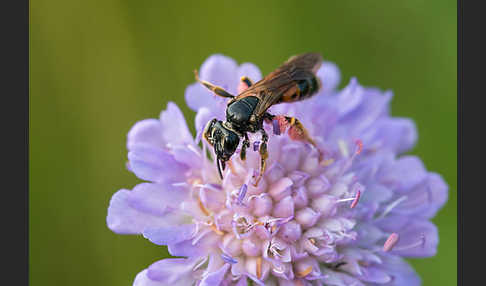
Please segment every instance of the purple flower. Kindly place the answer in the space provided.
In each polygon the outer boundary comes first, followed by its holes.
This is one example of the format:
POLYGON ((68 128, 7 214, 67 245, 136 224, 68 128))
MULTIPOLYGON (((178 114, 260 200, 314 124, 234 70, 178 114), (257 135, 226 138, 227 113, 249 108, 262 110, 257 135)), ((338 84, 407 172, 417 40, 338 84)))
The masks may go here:
MULTIPOLYGON (((338 67, 325 61, 317 74, 322 82, 322 88, 318 94, 305 101, 271 106, 270 113, 295 116, 307 127, 319 150, 306 143, 294 141, 274 123, 263 126, 269 135, 267 169, 257 188, 250 182, 259 168, 259 153, 252 148, 248 149, 246 162, 234 154, 220 181, 214 155, 204 140, 200 140, 202 131, 207 121, 213 118, 224 119, 225 100, 215 96, 198 83, 188 86, 185 95, 187 103, 197 113, 195 123, 198 132, 195 138, 190 133, 182 113, 174 103, 169 103, 158 119, 147 119, 139 122, 128 132, 128 167, 136 176, 146 181, 129 190, 122 189, 113 195, 108 209, 107 224, 112 231, 122 234, 141 234, 155 244, 168 246, 169 254, 183 258, 162 259, 136 275, 134 285, 247 285, 248 279, 259 285, 420 285, 420 278, 403 258, 432 256, 436 254, 438 239, 437 227, 429 221, 446 201, 448 188, 440 175, 427 171, 419 158, 409 155, 399 155, 411 149, 416 142, 417 134, 413 120, 389 116, 389 109, 392 93, 361 86, 354 77, 343 90, 336 90, 341 78, 338 67)), ((258 67, 247 63, 240 65, 230 58, 214 54, 200 67, 200 77, 233 93, 242 88, 239 81, 242 75, 255 81, 262 79, 258 67)), ((249 139, 258 146, 260 138, 256 134, 249 139)))

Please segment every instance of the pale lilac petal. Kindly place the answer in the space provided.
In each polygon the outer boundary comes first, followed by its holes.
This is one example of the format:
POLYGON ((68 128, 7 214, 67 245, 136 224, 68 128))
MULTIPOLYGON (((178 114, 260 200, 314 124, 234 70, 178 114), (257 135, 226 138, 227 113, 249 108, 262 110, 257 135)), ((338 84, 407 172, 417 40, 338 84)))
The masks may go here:
POLYGON ((360 280, 372 283, 383 284, 388 283, 392 281, 392 277, 385 271, 377 267, 371 266, 367 267, 361 267, 362 275, 360 276, 360 280))
POLYGON ((192 275, 193 268, 203 259, 199 257, 193 258, 180 258, 164 259, 156 262, 149 266, 145 273, 147 278, 151 280, 160 283, 164 283, 161 285, 186 285, 190 284, 195 281, 192 275))
POLYGON ((171 153, 176 161, 183 164, 187 166, 191 166, 198 169, 203 166, 202 165, 202 161, 203 157, 202 152, 199 148, 193 145, 188 146, 180 145, 176 145, 171 149, 171 153))
POLYGON ((173 208, 187 196, 187 192, 184 188, 172 186, 168 184, 157 184, 143 183, 138 185, 131 191, 123 189, 114 194, 112 198, 108 209, 107 222, 108 227, 113 231, 117 233, 132 234, 138 234, 143 232, 146 228, 164 226, 177 223, 183 217, 173 208), (166 199, 170 197, 170 202, 166 199))
POLYGON ((340 70, 339 69, 335 63, 324 61, 319 69, 316 74, 319 78, 321 81, 322 87, 322 91, 326 93, 328 93, 335 90, 338 86, 340 82, 341 78, 340 70))
POLYGON ((290 217, 294 215, 294 202, 291 196, 287 196, 278 202, 277 203, 274 208, 273 215, 275 217, 281 218, 285 218, 290 217))
POLYGON ((427 173, 424 166, 422 162, 418 157, 414 156, 403 156, 394 162, 395 163, 387 169, 385 173, 381 176, 380 181, 385 185, 397 191, 403 192, 413 187, 426 178, 427 173))
POLYGON ((367 150, 374 151, 382 149, 389 149, 399 154, 407 151, 414 147, 418 137, 416 127, 414 122, 407 118, 385 118, 378 120, 375 126, 364 133, 361 137, 363 141, 364 149, 367 150))
POLYGON ((169 253, 173 256, 179 256, 190 257, 201 256, 207 254, 207 250, 197 244, 193 244, 191 240, 186 240, 174 244, 170 244, 168 245, 168 249, 169 253))
POLYGON ((199 285, 202 286, 213 286, 220 285, 220 284, 223 280, 224 276, 228 270, 230 266, 230 264, 226 263, 220 269, 205 276, 204 276, 199 285))
POLYGON ((238 84, 239 80, 238 73, 238 66, 235 60, 227 56, 219 54, 214 54, 207 58, 205 62, 202 65, 199 72, 201 79, 208 81, 223 88, 233 94, 235 94, 236 88, 238 84))
POLYGON ((169 284, 165 282, 152 280, 147 276, 148 272, 148 269, 146 269, 137 274, 134 281, 133 286, 168 286, 169 284))
POLYGON ((436 212, 443 206, 447 199, 448 193, 448 187, 440 175, 433 173, 429 173, 424 181, 420 183, 411 190, 406 193, 406 199, 402 202, 396 205, 389 213, 398 214, 404 216, 419 216, 425 218, 429 218, 435 215, 436 212))
POLYGON ((395 286, 421 286, 421 280, 417 273, 413 269, 408 263, 401 258, 397 256, 390 255, 386 255, 382 257, 383 263, 379 266, 385 271, 390 274, 393 280, 392 285, 395 286))
POLYGON ((163 140, 171 145, 186 144, 193 144, 193 137, 189 130, 187 125, 183 114, 176 104, 172 102, 168 102, 167 109, 161 112, 160 117, 161 127, 163 132, 162 135, 163 140))
POLYGON ((162 135, 162 125, 160 121, 155 119, 147 119, 138 122, 131 128, 127 136, 127 149, 130 150, 134 147, 138 146, 142 146, 163 148, 166 143, 162 135))
POLYGON ((152 242, 159 245, 165 245, 178 243, 193 238, 195 234, 196 226, 193 224, 185 224, 181 225, 152 228, 148 228, 143 231, 143 236, 148 239, 152 242))
POLYGON ((175 160, 174 156, 168 152, 161 149, 137 146, 138 147, 132 149, 128 154, 129 161, 131 170, 141 179, 154 182, 177 181, 182 181, 184 177, 184 172, 190 167, 175 160))
POLYGON ((337 106, 340 114, 340 116, 344 116, 359 106, 365 96, 365 91, 363 87, 359 85, 357 79, 353 77, 348 84, 339 94, 337 98, 337 106))

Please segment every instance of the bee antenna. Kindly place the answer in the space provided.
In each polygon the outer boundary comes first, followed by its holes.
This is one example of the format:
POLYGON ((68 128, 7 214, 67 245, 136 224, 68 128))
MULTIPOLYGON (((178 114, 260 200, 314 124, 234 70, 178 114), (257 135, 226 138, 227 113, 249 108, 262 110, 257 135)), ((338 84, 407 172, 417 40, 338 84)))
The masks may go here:
POLYGON ((194 72, 196 81, 200 81, 197 69, 194 69, 194 72))

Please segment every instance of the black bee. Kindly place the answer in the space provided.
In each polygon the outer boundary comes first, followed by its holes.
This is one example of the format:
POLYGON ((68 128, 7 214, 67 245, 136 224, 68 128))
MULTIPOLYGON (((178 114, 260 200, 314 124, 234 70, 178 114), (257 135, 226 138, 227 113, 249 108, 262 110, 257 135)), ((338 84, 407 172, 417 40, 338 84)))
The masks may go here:
POLYGON ((316 53, 308 53, 290 57, 285 63, 262 79, 254 84, 246 77, 242 77, 242 81, 248 88, 235 97, 220 87, 199 79, 197 72, 195 70, 196 80, 219 96, 232 99, 227 103, 226 114, 226 121, 219 121, 215 118, 208 122, 203 133, 205 139, 214 149, 217 159, 217 164, 220 177, 222 178, 222 172, 225 168, 225 162, 229 160, 236 150, 240 142, 240 138, 244 138, 240 155, 244 161, 246 156, 246 150, 250 145, 247 132, 254 133, 258 131, 262 133, 262 142, 259 146, 259 151, 261 158, 260 173, 254 184, 257 185, 265 170, 265 162, 268 156, 267 148, 268 136, 263 128, 263 121, 271 122, 278 119, 288 125, 293 132, 290 137, 295 140, 305 140, 316 146, 314 142, 309 136, 306 130, 299 120, 293 117, 277 116, 268 113, 267 109, 273 105, 284 102, 293 102, 309 98, 319 90, 321 84, 315 73, 319 68, 322 62, 322 57, 316 53))

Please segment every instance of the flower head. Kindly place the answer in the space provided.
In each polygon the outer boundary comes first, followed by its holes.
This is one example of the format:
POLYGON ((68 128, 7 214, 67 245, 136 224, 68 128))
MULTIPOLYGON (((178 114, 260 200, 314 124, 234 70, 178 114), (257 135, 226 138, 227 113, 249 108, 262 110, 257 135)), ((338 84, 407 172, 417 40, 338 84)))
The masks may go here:
MULTIPOLYGON (((318 149, 308 143, 292 140, 288 133, 283 132, 278 121, 263 125, 269 135, 267 169, 257 187, 252 184, 259 167, 258 134, 252 134, 246 160, 242 161, 235 153, 220 179, 212 150, 200 136, 205 124, 214 117, 224 121, 226 101, 213 95, 198 83, 188 86, 185 96, 187 103, 197 113, 195 122, 197 133, 195 137, 191 135, 181 112, 174 103, 169 103, 158 119, 138 121, 128 134, 128 168, 139 178, 147 181, 130 190, 123 189, 114 194, 109 205, 107 221, 109 229, 122 234, 141 234, 155 244, 168 246, 169 254, 183 258, 170 258, 155 262, 136 276, 134 285, 246 285, 249 280, 261 285, 420 285, 420 279, 403 258, 434 256, 437 248, 438 236, 436 226, 429 221, 447 200, 447 186, 440 175, 427 171, 418 157, 407 155, 398 155, 412 148, 417 138, 415 125, 410 119, 391 117, 388 111, 392 93, 361 86, 354 77, 341 91, 337 89, 340 79, 339 71, 334 64, 325 61, 317 73, 322 83, 320 92, 306 101, 276 105, 270 109, 273 114, 295 116, 306 126, 318 149)), ((247 63, 240 65, 230 58, 215 54, 206 60, 200 70, 200 78, 220 86, 234 94, 243 88, 239 80, 243 75, 256 82, 262 78, 257 66, 247 63)))

